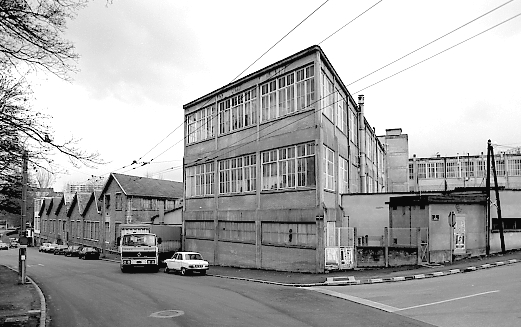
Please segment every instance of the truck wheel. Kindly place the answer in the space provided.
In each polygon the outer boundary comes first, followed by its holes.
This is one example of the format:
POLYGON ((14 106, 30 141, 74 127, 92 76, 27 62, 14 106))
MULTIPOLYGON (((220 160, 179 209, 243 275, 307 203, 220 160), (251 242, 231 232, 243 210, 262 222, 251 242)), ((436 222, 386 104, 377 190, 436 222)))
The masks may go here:
POLYGON ((124 266, 119 267, 121 268, 121 272, 125 273, 128 272, 128 268, 124 266))
POLYGON ((187 268, 182 267, 181 270, 181 275, 186 276, 188 273, 186 269, 187 268))

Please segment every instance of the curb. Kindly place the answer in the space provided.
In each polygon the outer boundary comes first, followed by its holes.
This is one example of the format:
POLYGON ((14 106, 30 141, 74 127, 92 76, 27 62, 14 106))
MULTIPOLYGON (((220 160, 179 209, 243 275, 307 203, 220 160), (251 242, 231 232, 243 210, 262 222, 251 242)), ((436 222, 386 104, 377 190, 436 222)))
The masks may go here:
MULTIPOLYGON (((40 300, 40 322, 39 327, 45 327, 46 325, 46 304, 45 297, 42 291, 39 286, 35 283, 33 279, 28 276, 26 276, 26 278, 35 288, 39 296, 40 300)), ((6 267, 11 270, 16 272, 19 273, 17 269, 4 265, 6 267)))
POLYGON ((335 282, 335 277, 329 278, 327 281, 318 283, 284 283, 240 277, 229 276, 207 273, 208 276, 213 276, 213 277, 230 279, 261 283, 283 286, 296 287, 332 286, 345 286, 382 283, 406 281, 424 279, 451 275, 470 272, 517 263, 521 261, 517 259, 511 259, 505 262, 501 261, 493 263, 485 264, 478 266, 471 266, 461 269, 451 269, 447 271, 439 271, 423 274, 418 274, 394 277, 378 278, 372 278, 356 280, 353 276, 345 277, 339 277, 335 282))

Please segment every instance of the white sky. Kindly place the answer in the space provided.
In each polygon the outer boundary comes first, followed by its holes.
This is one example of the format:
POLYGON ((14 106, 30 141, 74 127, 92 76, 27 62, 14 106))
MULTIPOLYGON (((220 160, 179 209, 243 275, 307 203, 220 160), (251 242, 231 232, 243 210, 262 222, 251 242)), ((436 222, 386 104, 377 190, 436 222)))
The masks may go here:
MULTIPOLYGON (((228 83, 325 1, 295 1, 165 1, 114 0, 109 6, 105 0, 95 0, 78 13, 77 18, 69 23, 66 38, 73 42, 81 57, 72 83, 39 73, 40 83, 33 87, 36 99, 34 107, 53 116, 54 139, 59 140, 72 136, 83 139, 80 144, 85 151, 98 151, 107 164, 94 169, 72 167, 65 158, 56 158, 67 173, 59 176, 54 188, 60 192, 67 182, 83 183, 93 175, 107 177, 108 173, 116 171, 122 173, 182 181, 183 128, 180 128, 154 149, 150 150, 183 122, 183 105, 228 83), (154 162, 136 169, 126 168, 133 160, 148 161, 154 162)), ((390 128, 400 128, 409 136, 409 156, 428 157, 437 153, 446 156, 486 152, 487 139, 505 147, 496 147, 498 151, 521 145, 521 63, 521 15, 446 52, 359 93, 361 89, 425 59, 514 16, 521 13, 521 1, 515 0, 484 17, 394 64, 351 85, 356 80, 451 31, 508 1, 446 0, 416 1, 383 1, 321 44, 324 39, 379 1, 330 0, 246 72, 243 76, 318 43, 355 99, 364 93, 366 118, 379 136, 390 128)))

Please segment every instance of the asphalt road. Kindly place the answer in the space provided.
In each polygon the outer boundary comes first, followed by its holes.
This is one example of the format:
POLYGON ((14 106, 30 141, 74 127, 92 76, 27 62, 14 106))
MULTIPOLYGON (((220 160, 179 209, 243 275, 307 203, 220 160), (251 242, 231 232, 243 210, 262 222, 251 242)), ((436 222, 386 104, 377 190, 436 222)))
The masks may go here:
POLYGON ((383 284, 361 285, 346 287, 319 287, 311 289, 337 297, 366 304, 385 311, 399 314, 442 327, 467 326, 492 326, 496 327, 507 326, 521 326, 521 282, 521 266, 516 264, 481 270, 469 273, 444 276, 435 278, 383 284))
MULTIPOLYGON (((272 285, 204 276, 184 276, 160 273, 121 273, 117 263, 99 260, 88 261, 42 253, 33 248, 28 249, 27 273, 42 289, 46 296, 51 327, 92 326, 238 326, 424 326, 430 325, 405 316, 300 288, 272 285)), ((0 252, 0 264, 17 267, 17 250, 0 252)))

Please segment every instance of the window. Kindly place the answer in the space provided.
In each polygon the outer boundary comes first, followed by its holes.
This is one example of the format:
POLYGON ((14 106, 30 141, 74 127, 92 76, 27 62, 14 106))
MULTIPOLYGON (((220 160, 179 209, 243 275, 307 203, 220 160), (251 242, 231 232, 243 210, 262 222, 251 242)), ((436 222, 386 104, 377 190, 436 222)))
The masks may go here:
POLYGON ((426 174, 426 163, 424 162, 418 162, 417 167, 418 165, 418 178, 422 178, 425 179, 427 175, 426 174))
POLYGON ((122 193, 119 193, 119 192, 115 194, 115 210, 117 211, 121 211, 122 209, 122 193))
POLYGON ((481 159, 477 161, 477 176, 480 177, 486 177, 487 161, 482 159, 481 159))
POLYGON ((514 176, 521 176, 521 159, 515 158, 513 158, 508 161, 508 171, 509 175, 514 176))
POLYGON ((414 180, 414 165, 413 163, 409 163, 408 167, 409 175, 409 180, 414 180))
POLYGON ((110 222, 105 222, 104 225, 104 236, 105 240, 107 240, 110 234, 110 222))
POLYGON ((328 190, 333 190, 335 189, 334 182, 334 151, 324 145, 323 147, 324 149, 323 163, 324 179, 324 188, 328 190))
POLYGON ((313 143, 308 143, 268 151, 261 153, 262 167, 262 190, 285 189, 300 187, 306 187, 315 186, 315 152, 313 143))
POLYGON ((337 89, 336 93, 337 97, 337 118, 336 122, 337 126, 343 133, 347 135, 348 131, 348 114, 347 103, 345 99, 338 89, 337 89))
POLYGON ((256 100, 257 96, 257 89, 255 88, 240 93, 218 103, 219 115, 219 134, 223 134, 257 124, 257 104, 256 100))
POLYGON ((457 161, 453 160, 447 160, 446 165, 446 177, 449 178, 458 178, 458 165, 457 161))
MULTIPOLYGON (((504 176, 505 174, 505 160, 503 159, 495 159, 495 164, 496 172, 497 176, 504 176)), ((491 168, 492 170, 492 167, 491 168)))
POLYGON ((334 90, 333 83, 327 76, 323 71, 322 74, 322 111, 325 116, 332 122, 334 121, 334 90))
POLYGON ((78 220, 77 221, 77 233, 76 237, 79 238, 83 238, 83 234, 82 232, 83 230, 82 225, 82 221, 78 220))
POLYGON ((340 181, 339 190, 340 193, 348 193, 349 191, 349 185, 348 172, 349 168, 347 159, 344 158, 340 156, 339 159, 339 178, 338 180, 340 181))
POLYGON ((232 100, 228 99, 224 101, 223 101, 218 104, 219 112, 219 133, 222 134, 230 132, 231 119, 230 114, 231 114, 230 110, 231 106, 231 101, 232 100))
POLYGON ((215 107, 213 104, 212 106, 199 110, 187 116, 187 124, 188 128, 187 132, 188 136, 188 143, 192 143, 208 139, 214 137, 214 127, 215 107))
POLYGON ((219 161, 219 194, 248 192, 256 190, 256 156, 254 154, 241 157, 223 160, 219 161))
POLYGON ((358 123, 357 114, 354 109, 350 107, 348 111, 349 117, 349 137, 351 141, 355 144, 359 143, 358 142, 358 123))
POLYGON ((105 208, 108 210, 110 207, 110 194, 106 194, 104 198, 105 200, 105 208))
POLYGON ((214 176, 214 163, 208 163, 204 164, 190 167, 185 169, 186 179, 186 197, 209 195, 213 194, 214 176))
POLYGON ((273 119, 301 110, 307 109, 314 101, 314 64, 310 66, 300 69, 268 82, 260 86, 261 108, 261 121, 265 121, 273 119))

